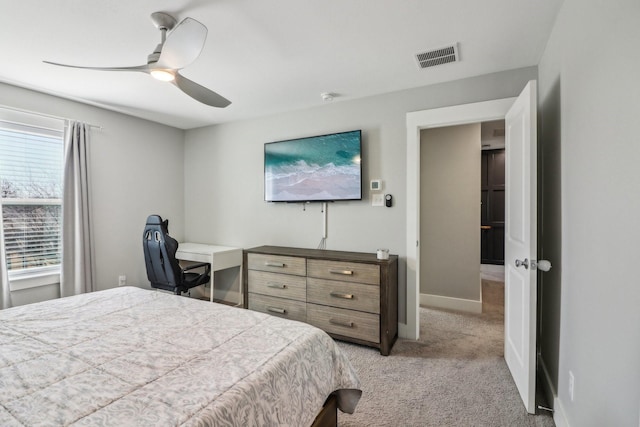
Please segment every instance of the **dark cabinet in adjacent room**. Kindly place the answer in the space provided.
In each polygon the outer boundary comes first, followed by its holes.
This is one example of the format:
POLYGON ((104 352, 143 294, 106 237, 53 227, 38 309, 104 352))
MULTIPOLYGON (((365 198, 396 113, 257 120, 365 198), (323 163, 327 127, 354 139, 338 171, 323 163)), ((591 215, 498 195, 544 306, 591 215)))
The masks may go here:
POLYGON ((504 265, 505 207, 505 149, 482 151, 481 182, 481 263, 504 265))

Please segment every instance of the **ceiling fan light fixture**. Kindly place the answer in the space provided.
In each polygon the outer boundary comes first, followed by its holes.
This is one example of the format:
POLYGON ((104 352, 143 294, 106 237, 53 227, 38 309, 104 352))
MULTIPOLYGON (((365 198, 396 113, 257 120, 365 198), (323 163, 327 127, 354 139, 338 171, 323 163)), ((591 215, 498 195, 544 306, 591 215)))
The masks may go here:
POLYGON ((175 76, 173 72, 169 70, 159 69, 154 69, 150 71, 151 76, 158 80, 162 81, 167 82, 173 81, 175 78, 175 76))

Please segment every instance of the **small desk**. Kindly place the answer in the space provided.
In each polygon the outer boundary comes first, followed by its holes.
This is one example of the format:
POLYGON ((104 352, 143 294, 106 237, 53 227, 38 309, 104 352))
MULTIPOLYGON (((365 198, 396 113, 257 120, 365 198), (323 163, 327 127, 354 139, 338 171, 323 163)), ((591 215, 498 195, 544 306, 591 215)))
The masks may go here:
MULTIPOLYGON (((213 245, 186 242, 184 243, 179 243, 178 249, 175 256, 179 260, 198 262, 205 262, 211 264, 211 282, 210 301, 213 302, 214 290, 214 272, 229 268, 242 266, 242 248, 213 245)), ((239 277, 240 289, 240 302, 238 305, 242 306, 244 302, 244 298, 242 282, 242 277, 239 277)), ((240 268, 240 276, 242 273, 242 268, 240 268)))

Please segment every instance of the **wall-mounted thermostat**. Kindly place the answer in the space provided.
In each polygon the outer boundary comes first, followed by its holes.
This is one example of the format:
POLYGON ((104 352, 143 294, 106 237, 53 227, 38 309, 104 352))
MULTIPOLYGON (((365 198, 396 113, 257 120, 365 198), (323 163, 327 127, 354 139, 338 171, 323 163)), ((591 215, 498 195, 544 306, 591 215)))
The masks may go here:
POLYGON ((382 181, 379 179, 374 179, 376 180, 371 180, 370 185, 371 192, 372 191, 378 191, 382 190, 382 181))

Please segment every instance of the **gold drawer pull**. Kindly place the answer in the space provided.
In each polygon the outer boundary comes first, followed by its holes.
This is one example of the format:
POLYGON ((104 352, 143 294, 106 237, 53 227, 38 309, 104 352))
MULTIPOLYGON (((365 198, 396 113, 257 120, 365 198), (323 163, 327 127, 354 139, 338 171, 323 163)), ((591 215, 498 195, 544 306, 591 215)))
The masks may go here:
POLYGON ((354 274, 353 271, 349 270, 343 270, 329 269, 329 272, 332 274, 348 275, 352 275, 354 274))
POLYGON ((282 314, 286 314, 286 310, 282 308, 272 307, 266 307, 267 311, 274 313, 282 314))
POLYGON ((338 320, 332 319, 332 318, 328 321, 332 324, 345 327, 353 328, 354 326, 353 322, 345 322, 338 320))
POLYGON ((286 264, 282 263, 270 261, 266 261, 268 262, 265 262, 265 266, 270 267, 275 267, 284 268, 286 264))
POLYGON ((338 298, 347 299, 352 299, 354 298, 353 294, 347 294, 335 292, 330 292, 330 296, 338 298))
POLYGON ((271 283, 266 286, 269 288, 282 289, 286 289, 287 287, 286 285, 282 284, 275 283, 271 283))

